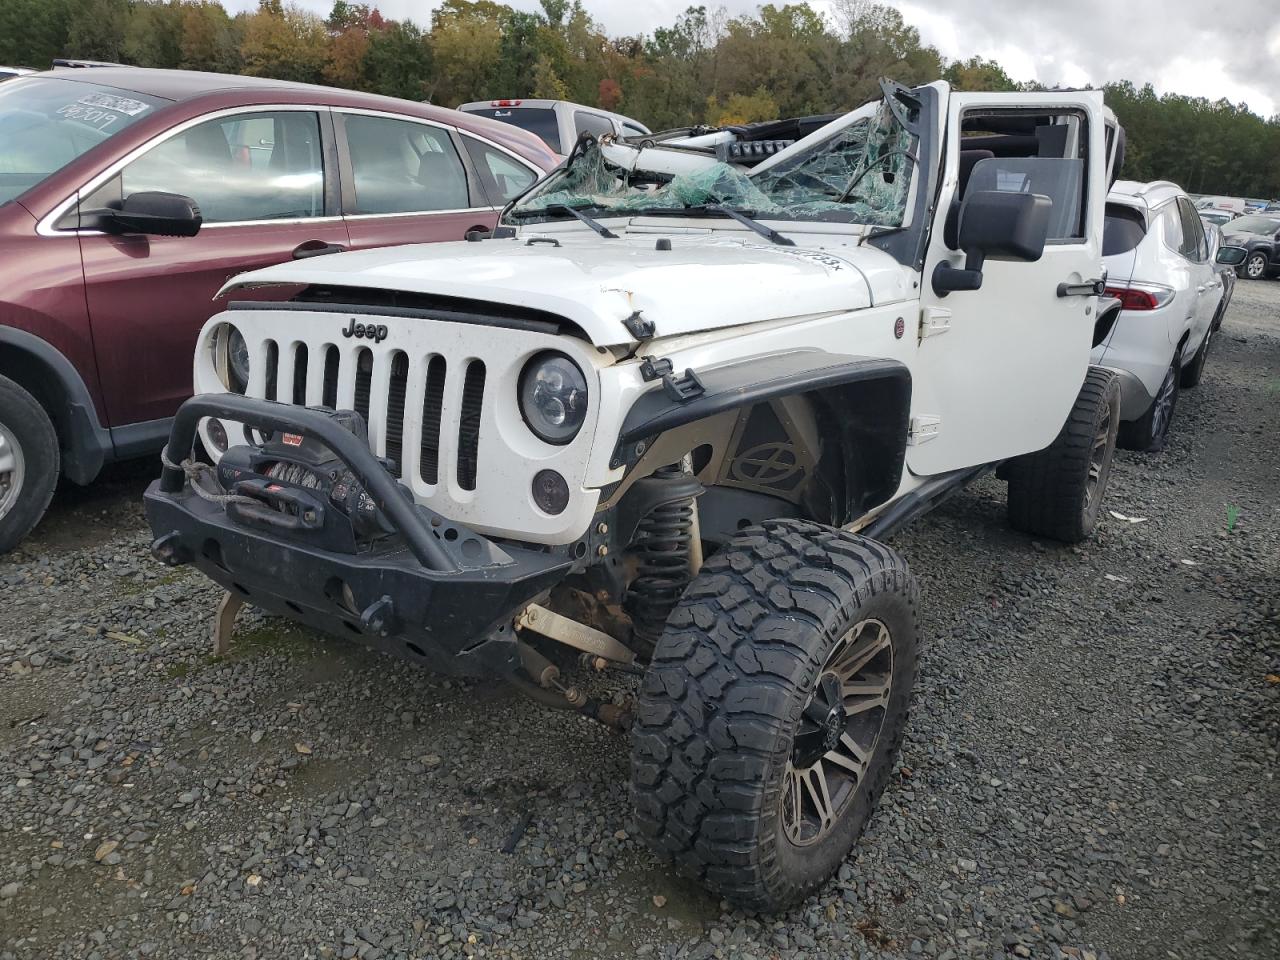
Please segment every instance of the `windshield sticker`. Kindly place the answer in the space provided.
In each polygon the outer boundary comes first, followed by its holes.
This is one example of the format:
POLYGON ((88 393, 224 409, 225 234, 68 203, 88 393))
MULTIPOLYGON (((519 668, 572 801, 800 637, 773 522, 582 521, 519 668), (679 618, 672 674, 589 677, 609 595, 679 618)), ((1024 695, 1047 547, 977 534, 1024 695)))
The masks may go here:
POLYGON ((83 96, 76 101, 62 106, 56 111, 58 115, 85 124, 103 132, 108 130, 121 119, 121 115, 136 117, 150 109, 150 105, 141 101, 130 98, 100 93, 91 93, 83 96))

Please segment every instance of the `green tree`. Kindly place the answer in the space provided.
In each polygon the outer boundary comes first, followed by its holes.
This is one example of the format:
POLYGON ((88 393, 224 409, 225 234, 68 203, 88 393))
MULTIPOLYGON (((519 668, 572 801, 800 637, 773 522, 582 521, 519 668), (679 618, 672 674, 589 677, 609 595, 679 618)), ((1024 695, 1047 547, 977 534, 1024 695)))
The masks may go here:
POLYGON ((292 5, 284 6, 277 0, 261 0, 260 10, 246 19, 242 44, 244 71, 251 75, 306 82, 321 82, 327 58, 328 35, 323 21, 318 17, 292 5))
POLYGON ((372 92, 416 100, 427 98, 428 84, 433 72, 431 49, 421 31, 409 22, 389 21, 382 29, 371 30, 363 64, 366 88, 372 92))

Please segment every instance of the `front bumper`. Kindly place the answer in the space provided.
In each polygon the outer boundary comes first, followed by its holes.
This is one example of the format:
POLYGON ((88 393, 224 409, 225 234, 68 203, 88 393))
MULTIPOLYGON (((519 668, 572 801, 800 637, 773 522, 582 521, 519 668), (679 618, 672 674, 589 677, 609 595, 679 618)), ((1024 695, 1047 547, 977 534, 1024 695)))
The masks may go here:
POLYGON ((472 676, 505 675, 519 665, 512 620, 523 607, 563 578, 574 562, 567 554, 496 543, 411 502, 400 493, 399 485, 363 442, 322 411, 227 394, 198 396, 184 403, 175 419, 167 449, 170 462, 180 461, 190 452, 198 422, 207 415, 227 418, 263 430, 290 431, 315 438, 343 460, 396 531, 392 537, 348 554, 318 547, 306 531, 281 531, 233 519, 223 505, 198 496, 181 470, 168 467, 145 493, 146 516, 156 538, 152 552, 171 566, 189 563, 229 591, 255 606, 337 636, 408 658, 440 672, 472 676))

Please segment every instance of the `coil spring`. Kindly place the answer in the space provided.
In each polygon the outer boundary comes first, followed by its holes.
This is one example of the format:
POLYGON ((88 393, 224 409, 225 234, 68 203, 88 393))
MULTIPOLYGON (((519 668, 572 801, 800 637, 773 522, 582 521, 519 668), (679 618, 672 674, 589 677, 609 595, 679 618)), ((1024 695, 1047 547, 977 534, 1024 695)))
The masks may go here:
MULTIPOLYGON (((635 546, 638 561, 637 574, 629 588, 627 598, 627 611, 632 616, 634 636, 652 648, 660 637, 670 614, 690 580, 690 548, 693 524, 693 500, 684 499, 656 507, 638 524, 635 546)), ((681 465, 670 465, 654 470, 654 478, 674 479, 686 476, 681 465)))

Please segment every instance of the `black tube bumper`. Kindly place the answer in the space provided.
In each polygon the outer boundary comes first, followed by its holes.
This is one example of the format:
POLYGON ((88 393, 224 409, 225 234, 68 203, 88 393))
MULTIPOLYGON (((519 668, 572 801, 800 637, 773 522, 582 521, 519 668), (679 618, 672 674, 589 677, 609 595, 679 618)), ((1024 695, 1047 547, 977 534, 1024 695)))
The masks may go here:
POLYGON ((396 530, 396 535, 374 547, 348 554, 306 543, 306 535, 289 535, 232 520, 223 506, 196 495, 180 470, 169 469, 145 491, 145 513, 156 538, 152 552, 169 565, 191 564, 232 593, 270 613, 287 617, 319 630, 410 659, 439 672, 472 676, 506 675, 519 666, 512 620, 525 605, 561 580, 573 564, 567 556, 494 542, 410 502, 398 492, 398 483, 363 443, 322 411, 229 395, 208 395, 189 399, 176 416, 167 449, 170 461, 179 462, 189 454, 200 417, 219 416, 261 429, 293 431, 313 436, 346 462, 396 530))

